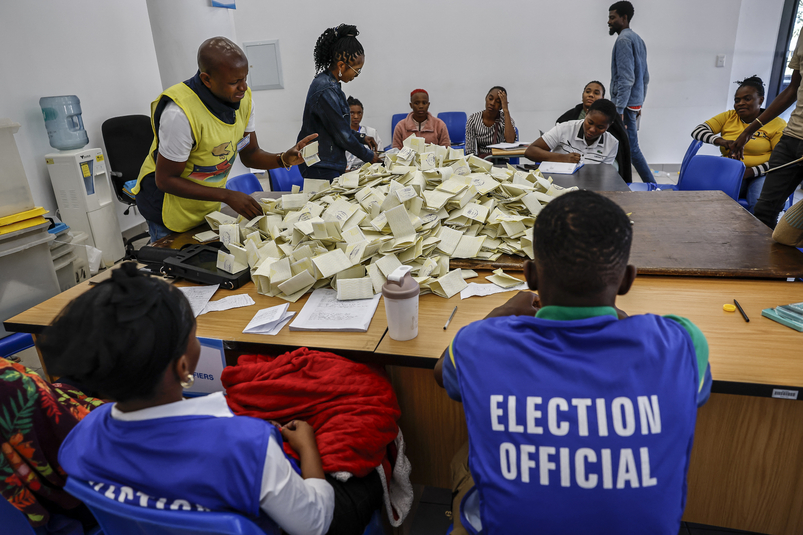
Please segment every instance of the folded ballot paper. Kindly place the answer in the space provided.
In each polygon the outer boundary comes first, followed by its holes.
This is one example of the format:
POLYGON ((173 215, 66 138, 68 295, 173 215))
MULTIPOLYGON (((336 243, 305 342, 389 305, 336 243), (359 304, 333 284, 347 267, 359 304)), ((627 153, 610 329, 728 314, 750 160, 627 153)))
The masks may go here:
POLYGON ((277 335, 296 313, 288 311, 289 304, 286 304, 263 309, 257 312, 253 318, 242 332, 246 334, 256 334, 277 335))
POLYGON ((320 157, 318 155, 318 141, 315 141, 305 146, 302 150, 302 156, 306 165, 310 166, 320 161, 320 157))
MULTIPOLYGON (((248 266, 258 293, 294 302, 310 291, 328 290, 331 303, 319 309, 314 321, 299 314, 290 329, 311 325, 339 331, 343 325, 331 311, 342 313, 346 304, 359 308, 375 300, 389 274, 402 265, 410 266, 423 295, 430 292, 448 299, 463 290, 473 271, 449 269, 452 257, 493 261, 505 254, 533 258, 532 228, 541 208, 556 197, 574 188, 561 188, 540 171, 522 172, 511 166, 497 167, 461 150, 432 145, 413 135, 404 140, 402 149, 385 153, 382 163, 366 164, 331 181, 305 179, 303 187, 277 197, 259 199, 264 214, 251 220, 230 218, 216 211, 206 218, 228 248, 221 260, 223 268, 234 270, 248 266), (337 319, 323 326, 323 319, 332 317, 337 319)), ((350 306, 347 315, 356 330, 366 330, 376 306, 372 306, 367 324, 350 306)), ((522 282, 500 272, 491 276, 495 286, 518 285, 522 282)), ((311 143, 303 156, 308 157, 317 151, 311 143)))

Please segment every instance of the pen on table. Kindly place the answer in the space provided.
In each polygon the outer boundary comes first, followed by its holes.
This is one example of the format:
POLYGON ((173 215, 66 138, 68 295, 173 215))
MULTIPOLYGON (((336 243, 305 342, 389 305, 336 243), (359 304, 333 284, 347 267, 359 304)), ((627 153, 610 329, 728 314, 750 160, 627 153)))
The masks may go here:
POLYGON ((452 312, 443 328, 445 330, 447 329, 449 325, 457 310, 457 306, 456 305, 452 312))
POLYGON ((746 322, 750 321, 748 317, 743 309, 736 299, 734 299, 734 303, 746 322))

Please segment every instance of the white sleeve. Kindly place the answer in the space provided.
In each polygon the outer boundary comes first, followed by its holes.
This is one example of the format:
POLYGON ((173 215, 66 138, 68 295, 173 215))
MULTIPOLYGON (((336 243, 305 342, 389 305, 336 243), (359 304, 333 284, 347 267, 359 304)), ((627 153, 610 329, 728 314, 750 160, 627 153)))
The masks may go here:
POLYGON ((366 127, 366 133, 371 137, 373 137, 376 142, 379 149, 380 151, 384 147, 376 129, 375 129, 371 127, 366 127))
POLYGON ((552 152, 564 152, 560 147, 562 124, 570 124, 568 123, 561 123, 556 125, 541 136, 544 141, 552 152))
POLYGON ((604 132, 606 136, 610 136, 609 142, 610 142, 608 155, 607 153, 601 163, 611 164, 615 161, 618 151, 619 141, 613 135, 608 132, 604 132))
POLYGON ((251 109, 248 123, 245 129, 246 133, 255 131, 255 102, 252 96, 251 105, 251 109))
POLYGON ((182 109, 175 102, 170 102, 165 107, 160 118, 159 131, 159 154, 172 161, 177 162, 186 162, 189 158, 191 150, 194 144, 194 140, 188 118, 182 109))
POLYGON ((270 436, 263 474, 260 507, 268 515, 289 535, 323 535, 328 531, 333 517, 334 505, 334 489, 326 480, 312 478, 304 479, 293 469, 276 440, 270 436))

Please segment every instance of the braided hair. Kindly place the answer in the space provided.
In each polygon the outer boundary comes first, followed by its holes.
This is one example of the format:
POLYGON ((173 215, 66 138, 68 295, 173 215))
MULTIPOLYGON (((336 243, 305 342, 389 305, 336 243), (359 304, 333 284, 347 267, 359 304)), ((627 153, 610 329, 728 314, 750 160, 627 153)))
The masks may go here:
POLYGON ((328 28, 319 37, 316 42, 314 50, 314 57, 316 74, 321 72, 329 68, 338 61, 343 61, 347 63, 357 57, 364 54, 364 50, 357 38, 359 32, 355 26, 351 25, 342 24, 334 28, 328 28))
POLYGON ((139 272, 134 262, 127 262, 112 271, 111 277, 69 303, 40 337, 40 349, 49 373, 68 376, 94 391, 119 402, 152 397, 167 367, 185 353, 195 321, 191 308, 183 293, 173 286, 139 272))
POLYGON ((549 202, 538 215, 534 227, 534 253, 541 269, 563 290, 574 295, 584 295, 598 293, 612 284, 617 284, 628 262, 632 240, 632 228, 629 218, 615 202, 592 191, 580 190, 566 193, 549 202))
POLYGON ((765 93, 764 84, 761 78, 756 75, 746 78, 744 80, 733 82, 739 84, 739 90, 743 87, 748 87, 755 88, 757 92, 760 97, 764 97, 765 93))

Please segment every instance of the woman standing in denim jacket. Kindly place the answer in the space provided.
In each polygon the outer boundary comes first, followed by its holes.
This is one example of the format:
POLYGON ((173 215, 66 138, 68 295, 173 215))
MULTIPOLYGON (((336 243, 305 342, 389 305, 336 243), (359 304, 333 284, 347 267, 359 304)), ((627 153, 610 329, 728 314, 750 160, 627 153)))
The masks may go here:
POLYGON ((366 60, 362 45, 356 38, 359 33, 355 26, 342 24, 338 27, 327 29, 317 40, 314 51, 315 68, 317 73, 308 91, 299 139, 303 139, 311 133, 318 133, 319 153, 320 162, 311 167, 300 164, 301 174, 307 178, 332 179, 344 174, 347 165, 346 152, 350 152, 365 162, 378 162, 378 158, 371 148, 376 149, 376 140, 352 130, 350 126, 350 110, 346 96, 341 88, 341 83, 348 83, 359 75, 366 60))

